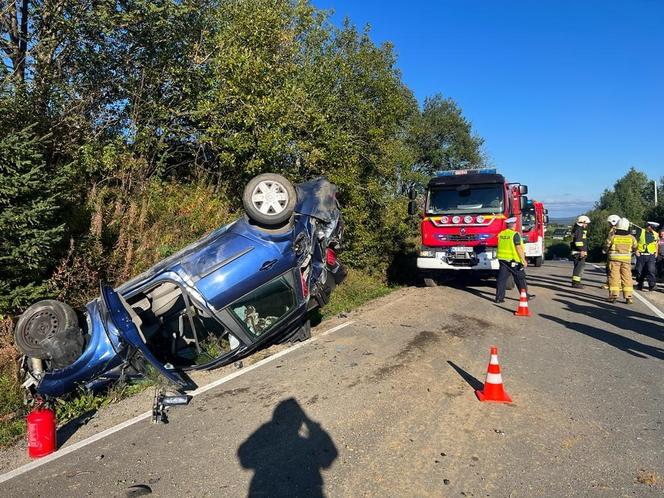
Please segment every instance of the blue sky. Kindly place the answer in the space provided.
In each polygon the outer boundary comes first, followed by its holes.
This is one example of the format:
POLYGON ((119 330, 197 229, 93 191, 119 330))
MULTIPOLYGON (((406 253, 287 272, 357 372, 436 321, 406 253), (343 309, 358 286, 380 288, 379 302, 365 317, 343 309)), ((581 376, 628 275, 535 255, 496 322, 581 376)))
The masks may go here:
POLYGON ((317 7, 335 10, 333 21, 340 24, 345 16, 361 27, 370 23, 372 40, 377 43, 393 42, 404 80, 420 101, 438 92, 457 100, 476 131, 486 140, 486 150, 493 164, 511 180, 529 184, 531 198, 546 201, 553 216, 571 216, 587 210, 603 191, 608 188, 632 166, 658 179, 664 175, 664 0, 574 1, 441 0, 437 1, 313 0, 317 7))

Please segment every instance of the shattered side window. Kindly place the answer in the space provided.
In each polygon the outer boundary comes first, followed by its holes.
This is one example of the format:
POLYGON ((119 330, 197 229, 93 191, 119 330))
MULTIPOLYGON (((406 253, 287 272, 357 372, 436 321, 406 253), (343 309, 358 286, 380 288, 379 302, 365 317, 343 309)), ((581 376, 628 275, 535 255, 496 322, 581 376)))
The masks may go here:
POLYGON ((248 332, 255 336, 259 336, 269 331, 277 322, 296 306, 296 296, 294 288, 292 275, 290 273, 265 284, 253 291, 230 306, 231 311, 243 325, 248 332))

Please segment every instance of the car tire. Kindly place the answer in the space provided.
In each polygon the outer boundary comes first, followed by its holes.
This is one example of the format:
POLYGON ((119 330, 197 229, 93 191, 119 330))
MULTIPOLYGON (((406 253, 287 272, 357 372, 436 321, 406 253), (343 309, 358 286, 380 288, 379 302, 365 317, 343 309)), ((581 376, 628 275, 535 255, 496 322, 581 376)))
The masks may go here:
POLYGON ((534 266, 537 267, 541 267, 543 263, 543 257, 541 256, 539 256, 534 258, 534 266))
POLYGON ((297 201, 296 190, 290 181, 278 174, 267 173, 259 175, 250 180, 244 190, 242 200, 245 211, 251 220, 260 225, 273 227, 281 225, 288 221, 292 215, 297 201))
POLYGON ((72 308, 66 304, 55 300, 44 300, 31 305, 19 318, 14 333, 16 346, 22 353, 29 357, 54 361, 54 367, 61 368, 74 361, 81 354, 84 342, 76 314, 72 308))

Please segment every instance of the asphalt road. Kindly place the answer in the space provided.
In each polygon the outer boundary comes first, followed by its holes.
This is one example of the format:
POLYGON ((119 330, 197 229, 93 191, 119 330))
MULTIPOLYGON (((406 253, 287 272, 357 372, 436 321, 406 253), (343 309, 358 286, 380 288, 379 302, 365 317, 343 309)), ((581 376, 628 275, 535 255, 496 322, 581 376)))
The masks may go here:
POLYGON ((664 491, 664 323, 638 301, 634 306, 605 303, 600 271, 587 270, 589 286, 577 292, 569 287, 570 265, 552 263, 528 273, 535 299, 531 304, 532 318, 514 318, 515 292, 504 305, 492 304, 493 288, 480 283, 464 288, 411 288, 354 317, 355 323, 237 378, 194 399, 190 406, 173 411, 170 425, 151 425, 147 420, 0 485, 2 496, 136 496, 149 491, 159 496, 284 496, 659 496, 664 491), (510 405, 480 404, 472 391, 484 378, 490 345, 498 345, 505 386, 515 402, 510 405))

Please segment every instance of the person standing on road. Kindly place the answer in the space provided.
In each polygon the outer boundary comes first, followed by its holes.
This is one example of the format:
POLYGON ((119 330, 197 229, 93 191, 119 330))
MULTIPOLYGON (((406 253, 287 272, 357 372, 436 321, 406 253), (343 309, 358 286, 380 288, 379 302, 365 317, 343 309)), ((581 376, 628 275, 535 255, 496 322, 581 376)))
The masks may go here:
MULTIPOLYGON (((524 243, 520 234, 515 230, 517 218, 513 217, 506 220, 507 228, 499 233, 498 240, 497 257, 499 261, 499 271, 497 279, 495 303, 503 303, 505 299, 506 286, 510 275, 513 277, 518 291, 524 290, 528 292, 525 270, 527 263, 524 250, 524 243)), ((528 294, 528 299, 534 299, 534 295, 528 294)))
POLYGON ((636 270, 637 278, 637 288, 642 291, 644 280, 647 279, 650 292, 654 290, 656 286, 656 262, 659 237, 655 230, 659 227, 659 223, 648 221, 646 229, 641 229, 639 237, 638 246, 636 270))
POLYGON ((604 248, 608 255, 609 269, 609 297, 608 301, 612 303, 616 301, 619 295, 621 288, 627 304, 633 304, 633 283, 631 269, 631 263, 632 253, 637 249, 637 242, 634 236, 629 233, 630 223, 626 218, 622 218, 618 223, 616 227, 615 233, 609 235, 605 243, 604 248))
POLYGON ((572 287, 577 288, 583 288, 581 283, 587 255, 587 228, 590 221, 589 217, 581 214, 578 218, 572 234, 571 249, 574 262, 574 266, 572 278, 572 287))
MULTIPOLYGON (((606 238, 609 238, 615 234, 616 226, 619 221, 622 218, 618 215, 614 214, 607 217, 607 221, 609 228, 609 232, 606 238)), ((605 269, 607 278, 606 282, 603 286, 604 290, 609 288, 609 260, 607 256, 606 266, 605 269)), ((603 253, 606 254, 606 250, 603 250, 603 253)))
POLYGON ((660 229, 658 245, 657 266, 657 276, 664 279, 664 228, 660 229))

